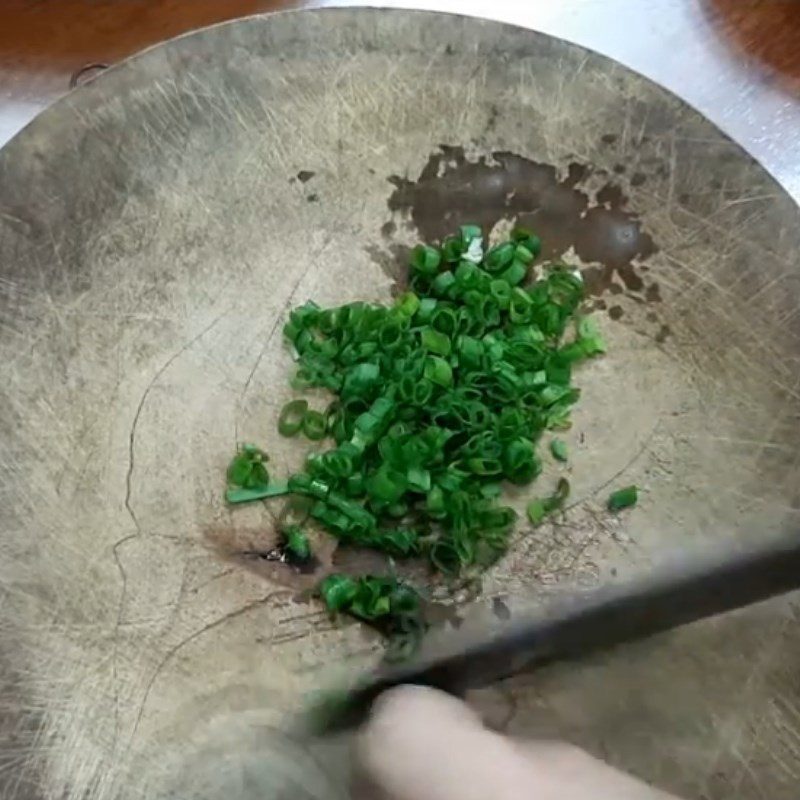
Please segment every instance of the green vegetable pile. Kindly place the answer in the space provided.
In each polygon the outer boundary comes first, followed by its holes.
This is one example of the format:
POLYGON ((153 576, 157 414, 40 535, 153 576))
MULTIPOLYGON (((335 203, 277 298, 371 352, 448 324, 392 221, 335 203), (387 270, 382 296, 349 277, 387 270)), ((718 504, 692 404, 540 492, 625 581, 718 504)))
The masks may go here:
MULTIPOLYGON (((536 445, 545 431, 566 429, 580 391, 571 384, 574 365, 606 350, 591 320, 578 312, 584 291, 580 275, 563 265, 549 265, 530 282, 531 265, 542 249, 538 237, 521 227, 512 231, 510 239, 484 252, 482 230, 469 224, 437 246, 421 245, 412 250, 408 291, 386 306, 357 302, 324 310, 311 301, 291 312, 283 333, 298 357, 293 389, 324 387, 335 397, 324 413, 310 409, 305 399, 292 400, 280 411, 279 433, 332 442, 330 448, 308 455, 304 471, 291 476, 286 485, 272 486, 265 466, 266 454, 250 445, 242 447, 228 470, 228 500, 233 503, 290 493, 308 498, 310 517, 342 543, 381 550, 393 558, 422 557, 436 573, 463 577, 479 573, 506 553, 517 514, 501 501, 504 483, 527 486, 542 470, 536 445)), ((328 607, 376 624, 387 633, 407 638, 422 629, 419 594, 393 577, 333 575, 320 584, 320 592, 328 607)), ((570 485, 562 478, 553 496, 531 502, 527 514, 535 525, 564 504, 570 485)), ((301 527, 292 526, 284 532, 287 555, 296 560, 311 557, 309 542, 301 527)), ((554 459, 567 460, 567 446, 557 438, 549 444, 554 459)))

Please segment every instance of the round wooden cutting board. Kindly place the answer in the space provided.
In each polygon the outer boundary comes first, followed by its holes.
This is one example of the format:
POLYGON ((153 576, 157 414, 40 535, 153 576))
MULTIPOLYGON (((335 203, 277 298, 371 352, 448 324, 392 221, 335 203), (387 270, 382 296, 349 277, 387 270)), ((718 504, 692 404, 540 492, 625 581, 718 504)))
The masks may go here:
MULTIPOLYGON (((512 617, 559 594, 645 571, 662 553, 708 542, 736 545, 797 526, 800 503, 800 219, 791 199, 746 153, 673 95, 607 59, 546 36, 475 19, 401 11, 328 10, 249 18, 182 37, 127 61, 54 105, 0 151, 0 706, 0 783, 7 798, 196 800, 342 796, 339 748, 303 748, 279 732, 283 719, 346 664, 354 669, 377 658, 381 644, 362 627, 335 623, 305 591, 313 580, 240 555, 274 542, 274 507, 226 509, 222 496, 225 468, 237 441, 256 441, 270 450, 274 475, 298 466, 305 447, 276 437, 276 415, 288 396, 292 362, 280 336, 287 309, 310 298, 324 304, 389 300, 409 246, 474 221, 497 233, 519 219, 542 235, 546 255, 579 265, 610 353, 577 371, 582 397, 570 432, 572 504, 564 518, 533 531, 521 523, 510 555, 486 576, 480 609, 512 617), (639 506, 613 519, 603 508, 609 490, 631 482, 643 488, 639 506)), ((623 768, 690 798, 794 800, 800 780, 800 639, 796 607, 784 599, 584 663, 518 678, 476 697, 509 733, 567 737, 623 768)), ((532 491, 549 491, 556 467, 532 491)))

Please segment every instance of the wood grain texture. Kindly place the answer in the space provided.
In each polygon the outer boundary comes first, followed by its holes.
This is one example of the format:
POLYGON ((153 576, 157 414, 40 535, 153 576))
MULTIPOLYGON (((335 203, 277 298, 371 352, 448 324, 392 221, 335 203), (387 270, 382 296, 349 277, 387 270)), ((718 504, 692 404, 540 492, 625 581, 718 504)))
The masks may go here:
POLYGON ((796 0, 663 0, 649 5, 638 0, 466 0, 208 0, 6 0, 0 3, 0 145, 7 141, 47 105, 65 93, 78 72, 83 82, 98 72, 83 68, 96 63, 110 64, 151 45, 190 30, 242 15, 300 7, 377 5, 454 12, 515 24, 571 41, 608 56, 656 81, 695 107, 760 161, 796 200, 800 199, 800 72, 800 2, 796 0))
MULTIPOLYGON (((311 756, 275 735, 275 726, 336 672, 370 661, 377 645, 360 626, 335 626, 318 603, 275 579, 230 565, 208 544, 212 526, 246 537, 274 527, 273 508, 226 510, 221 494, 225 466, 236 440, 265 442, 277 477, 298 468, 304 449, 273 434, 293 361, 279 336, 286 309, 311 297, 324 305, 391 298, 387 262, 431 231, 480 218, 507 226, 510 214, 552 231, 547 245, 591 276, 611 274, 593 298, 610 352, 580 372, 581 401, 569 433, 571 506, 565 519, 531 534, 522 527, 510 556, 484 577, 484 597, 504 597, 512 619, 567 592, 643 572, 665 550, 713 540, 731 545, 798 527, 800 471, 800 231, 796 206, 763 169, 696 110, 617 62, 544 34, 438 14, 338 10, 255 18, 181 38, 124 63, 45 112, 0 152, 0 592, 0 797, 66 800, 329 798, 311 756), (658 247, 628 267, 613 252, 580 262, 587 218, 601 241, 623 247, 642 230, 658 247), (602 504, 612 486, 640 484, 643 500, 629 513, 610 520, 602 504), (297 766, 303 789, 274 787, 286 764, 297 766)), ((572 669, 518 679, 501 694, 503 724, 513 734, 567 738, 682 797, 710 800, 796 800, 800 776, 800 641, 796 608, 770 602, 731 619, 693 627, 572 669)), ((720 86, 713 62, 698 70, 698 41, 646 12, 626 19, 629 41, 649 30, 665 50, 720 86)), ((753 101, 733 62, 724 78, 734 94, 731 114, 753 101)), ((323 766, 337 787, 345 759, 328 751, 323 766)), ((585 1, 580 7, 610 29, 620 21, 585 1)), ((539 486, 545 492, 561 468, 549 464, 539 486)), ((635 46, 653 57, 644 35, 635 46)))

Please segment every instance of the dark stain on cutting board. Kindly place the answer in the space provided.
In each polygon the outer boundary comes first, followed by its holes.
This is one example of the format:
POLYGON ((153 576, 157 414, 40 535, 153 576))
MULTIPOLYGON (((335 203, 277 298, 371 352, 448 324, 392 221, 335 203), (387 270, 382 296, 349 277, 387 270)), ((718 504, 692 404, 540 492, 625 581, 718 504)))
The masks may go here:
POLYGON ((280 585, 301 593, 312 591, 323 577, 333 571, 333 558, 337 542, 331 537, 312 530, 311 534, 313 558, 308 564, 294 565, 286 561, 277 525, 264 528, 211 526, 204 530, 205 540, 218 557, 280 585))
MULTIPOLYGON (((582 262, 594 265, 584 271, 588 295, 598 296, 612 289, 638 295, 649 303, 660 299, 652 281, 646 281, 634 264, 658 252, 653 238, 643 227, 638 215, 627 207, 627 198, 619 185, 608 183, 592 197, 578 185, 593 171, 590 166, 571 162, 564 177, 555 166, 537 162, 508 151, 498 151, 470 160, 462 147, 442 145, 429 159, 416 180, 395 175, 388 178, 395 188, 387 202, 392 213, 408 216, 423 241, 440 241, 466 222, 480 224, 487 232, 501 219, 515 218, 521 224, 532 228, 543 240, 543 260, 558 260, 572 247, 582 262)), ((382 266, 394 279, 406 268, 403 264, 390 271, 384 258, 382 266)))

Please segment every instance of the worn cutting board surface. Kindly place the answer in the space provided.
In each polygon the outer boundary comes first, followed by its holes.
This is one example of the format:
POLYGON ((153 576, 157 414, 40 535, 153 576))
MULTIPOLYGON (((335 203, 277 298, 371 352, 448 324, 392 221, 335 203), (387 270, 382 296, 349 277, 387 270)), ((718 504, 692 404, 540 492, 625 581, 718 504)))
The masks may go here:
MULTIPOLYGON (((564 519, 530 532, 522 523, 512 553, 485 578, 483 610, 505 618, 562 593, 643 571, 663 550, 723 539, 731 545, 796 526, 800 499, 800 229, 797 208, 761 168, 706 120, 664 90, 604 58, 560 41, 492 23, 434 14, 336 10, 250 18, 178 39, 122 64, 48 110, 0 152, 0 597, 0 783, 7 798, 257 798, 296 778, 310 797, 338 792, 330 752, 309 752, 274 729, 341 665, 370 663, 380 646, 360 625, 338 626, 302 590, 313 580, 236 554, 274 544, 274 513, 270 508, 226 509, 221 497, 224 469, 237 440, 254 440, 271 450, 276 475, 299 464, 304 447, 279 441, 274 432, 292 364, 279 333, 288 308, 312 297, 321 303, 389 299, 408 247, 473 221, 496 231, 517 218, 541 233, 547 254, 579 264, 611 351, 575 377, 584 393, 571 432, 573 503, 564 519), (639 507, 615 520, 602 509, 609 488, 634 482, 645 489, 639 507)), ((477 697, 497 725, 515 734, 566 736, 632 772, 689 797, 790 800, 800 780, 800 635, 795 605, 782 600, 573 667, 512 681, 477 697)), ((554 467, 535 491, 550 490, 554 467)))

